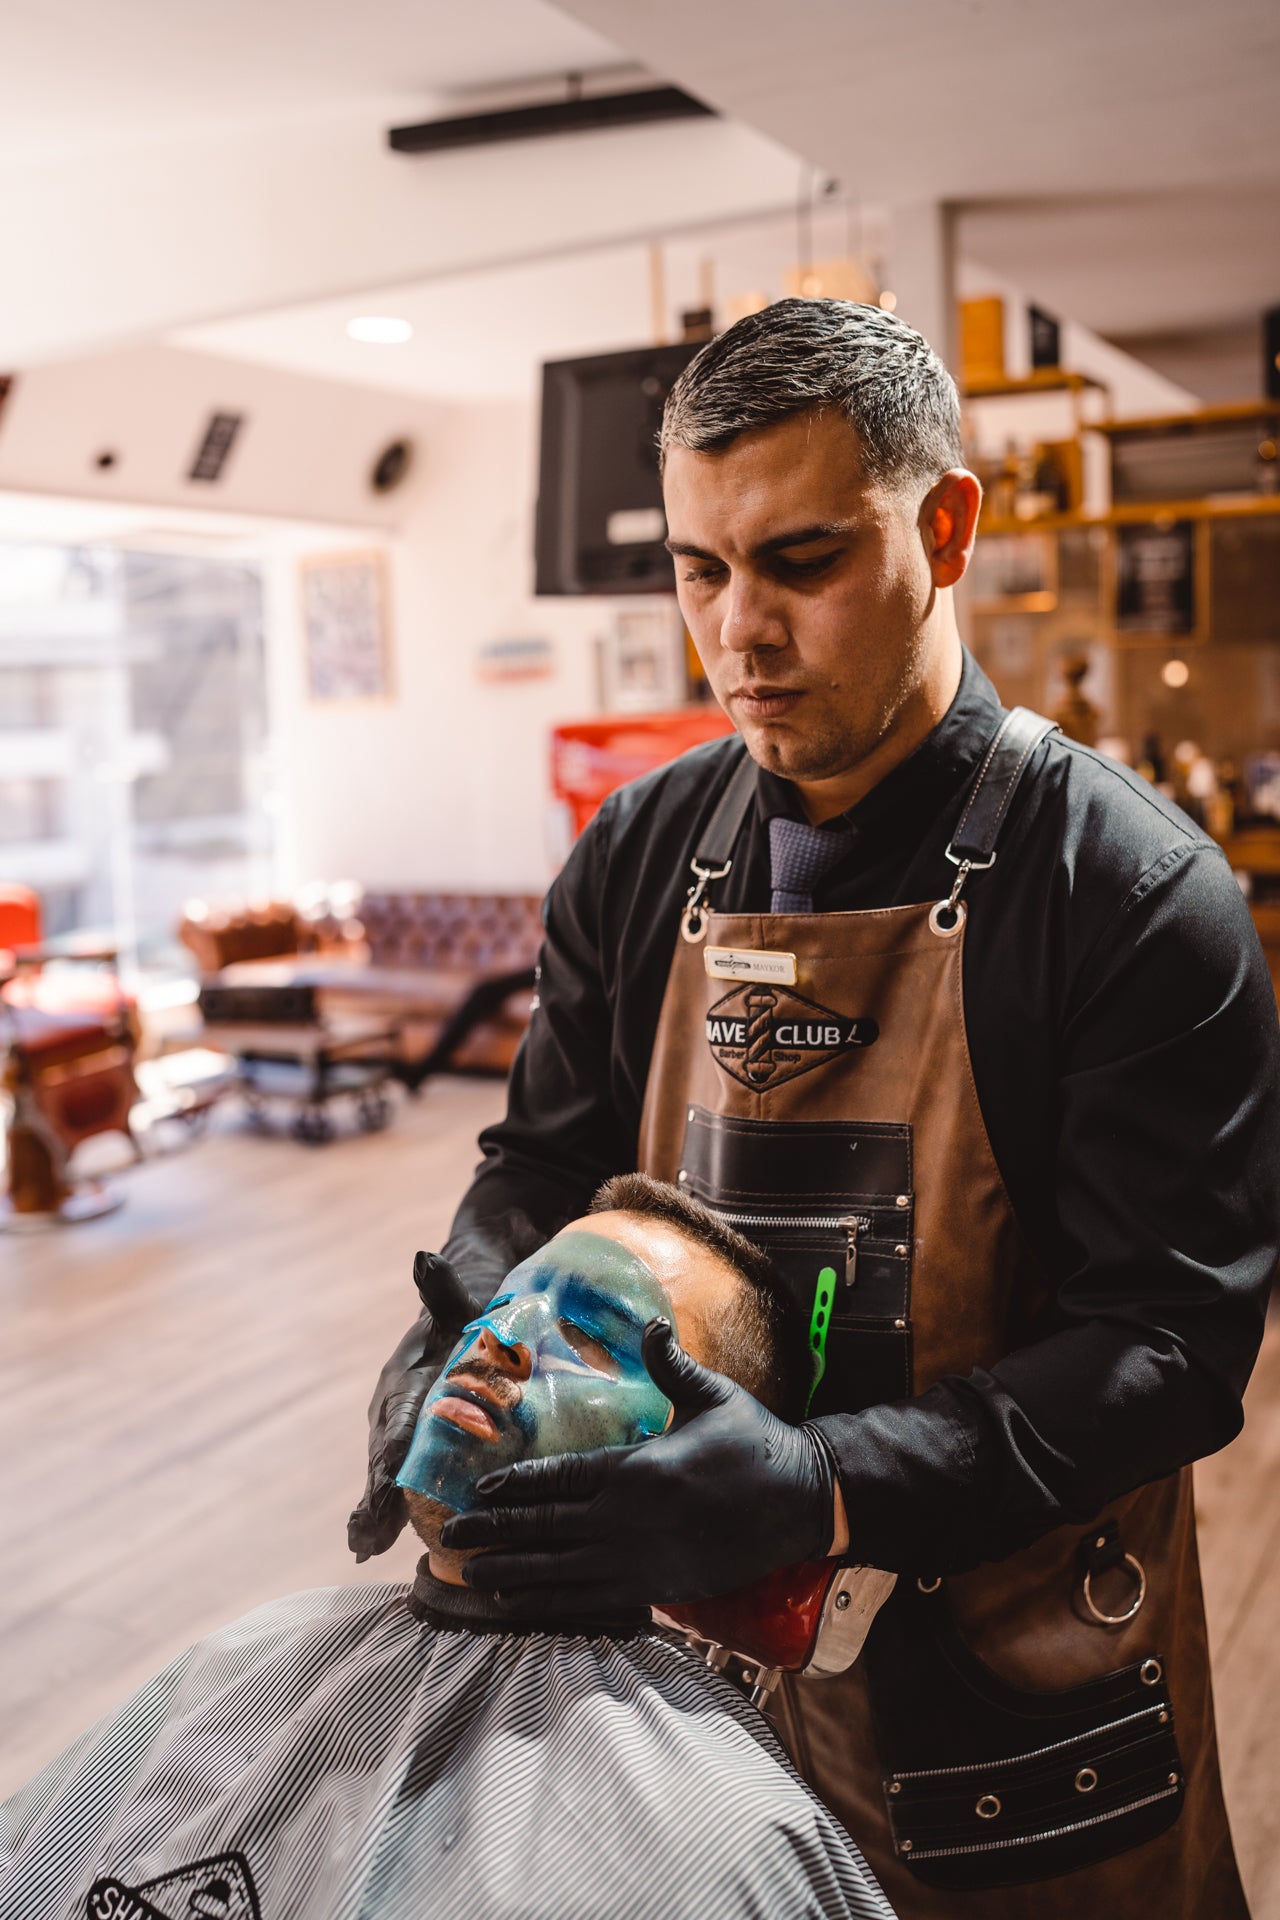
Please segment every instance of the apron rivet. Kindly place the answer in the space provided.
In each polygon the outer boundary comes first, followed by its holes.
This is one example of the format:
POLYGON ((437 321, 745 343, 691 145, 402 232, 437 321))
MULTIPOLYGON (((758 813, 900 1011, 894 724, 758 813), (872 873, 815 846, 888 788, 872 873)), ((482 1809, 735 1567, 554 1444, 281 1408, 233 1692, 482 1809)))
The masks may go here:
POLYGON ((889 1795, 898 1795, 901 1791, 901 1783, 896 1780, 890 1782, 888 1789, 889 1795))
POLYGON ((1179 1783, 1179 1775, 1175 1772, 1171 1772, 1168 1776, 1168 1785, 1175 1788, 1179 1783))
POLYGON ((1170 1716, 1167 1710, 1162 1710, 1158 1716, 1158 1724, 1167 1724, 1170 1716))
POLYGON ((695 1109, 691 1107, 687 1110, 687 1118, 688 1122, 693 1122, 695 1118, 695 1109))
POLYGON ((847 1610, 850 1604, 850 1595, 847 1591, 843 1591, 837 1594, 834 1604, 837 1611, 843 1611, 847 1610))
POLYGON ((907 1208, 910 1203, 910 1195, 901 1194, 896 1197, 896 1206, 901 1209, 907 1208))
POLYGON ((904 1853, 908 1853, 912 1850, 913 1842, 909 1839, 904 1839, 900 1844, 900 1850, 904 1853))
POLYGON ((896 1330, 905 1330, 907 1323, 905 1319, 896 1319, 894 1325, 896 1330))
POLYGON ((898 1257, 906 1257, 909 1248, 904 1244, 898 1244, 895 1248, 895 1255, 898 1257))
POLYGON ((677 1178, 680 1185, 688 1182, 688 1174, 687 1170, 683 1168, 679 1170, 677 1178))

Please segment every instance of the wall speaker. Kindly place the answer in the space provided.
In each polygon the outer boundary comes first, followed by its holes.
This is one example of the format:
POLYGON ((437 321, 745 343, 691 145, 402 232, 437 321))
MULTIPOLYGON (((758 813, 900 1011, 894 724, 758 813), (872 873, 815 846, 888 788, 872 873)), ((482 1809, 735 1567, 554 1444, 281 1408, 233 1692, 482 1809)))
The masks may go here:
POLYGON ((381 453, 375 462, 370 475, 370 483, 374 492, 381 494, 390 493, 400 486, 409 473, 413 458, 413 445, 411 441, 399 439, 390 443, 381 453))

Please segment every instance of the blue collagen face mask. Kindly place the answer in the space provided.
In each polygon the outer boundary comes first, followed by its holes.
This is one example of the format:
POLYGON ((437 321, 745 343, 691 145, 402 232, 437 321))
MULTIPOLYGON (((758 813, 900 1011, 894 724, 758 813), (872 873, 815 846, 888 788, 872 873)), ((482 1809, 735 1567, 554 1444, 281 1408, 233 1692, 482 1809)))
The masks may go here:
POLYGON ((625 1446, 663 1430, 671 1405, 650 1378, 641 1358, 642 1329, 655 1316, 675 1321, 668 1298, 648 1267, 615 1241, 586 1231, 562 1233, 511 1273, 485 1312, 468 1326, 426 1398, 397 1484, 461 1512, 475 1505, 474 1486, 485 1474, 518 1461, 605 1446, 625 1446), (481 1335, 486 1331, 507 1353, 496 1358, 481 1335))

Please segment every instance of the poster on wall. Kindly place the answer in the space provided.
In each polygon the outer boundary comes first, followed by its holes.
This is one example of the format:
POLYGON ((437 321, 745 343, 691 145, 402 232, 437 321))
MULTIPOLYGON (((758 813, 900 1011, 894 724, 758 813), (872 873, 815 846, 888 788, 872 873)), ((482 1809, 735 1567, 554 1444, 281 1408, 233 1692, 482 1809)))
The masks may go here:
POLYGON ((302 610, 307 688, 311 700, 324 702, 384 700, 391 696, 390 656, 385 556, 377 551, 307 556, 302 563, 302 610))
POLYGON ((1195 559, 1195 526, 1189 521, 1162 523, 1134 523, 1117 526, 1116 629, 1122 635, 1186 636, 1197 631, 1197 605, 1195 559))

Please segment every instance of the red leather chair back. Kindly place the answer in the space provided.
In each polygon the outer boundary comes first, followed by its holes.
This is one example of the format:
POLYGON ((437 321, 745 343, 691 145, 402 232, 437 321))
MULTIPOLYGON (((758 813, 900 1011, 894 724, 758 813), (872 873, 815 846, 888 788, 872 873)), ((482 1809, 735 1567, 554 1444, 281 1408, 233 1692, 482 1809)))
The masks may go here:
POLYGON ((11 949, 21 946, 39 944, 42 938, 41 915, 38 896, 29 888, 14 884, 0 883, 0 948, 11 949))

